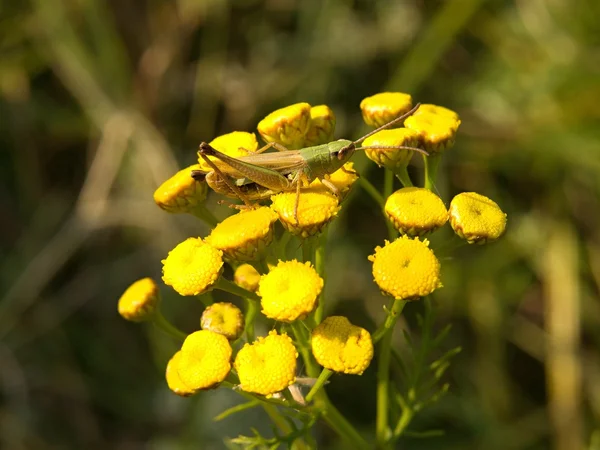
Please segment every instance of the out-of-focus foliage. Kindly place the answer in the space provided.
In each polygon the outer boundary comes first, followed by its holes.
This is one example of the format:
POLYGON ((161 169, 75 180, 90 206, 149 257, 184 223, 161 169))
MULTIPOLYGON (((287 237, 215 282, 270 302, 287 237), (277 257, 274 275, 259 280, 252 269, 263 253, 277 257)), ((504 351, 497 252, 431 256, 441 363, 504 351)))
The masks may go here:
MULTIPOLYGON (((504 239, 479 252, 465 246, 443 276, 445 288, 435 297, 439 323, 454 323, 450 344, 464 347, 449 371, 450 393, 414 425, 415 430, 446 429, 446 435, 425 440, 406 438, 402 448, 437 449, 578 449, 587 446, 600 421, 600 126, 600 4, 592 0, 481 1, 203 0, 154 1, 126 0, 1 0, 0 15, 0 446, 11 449, 79 448, 224 448, 222 436, 234 437, 254 426, 268 433, 258 412, 249 412, 213 424, 212 418, 235 402, 233 394, 208 392, 191 399, 179 399, 168 391, 162 374, 175 345, 154 329, 135 326, 119 318, 115 302, 132 279, 160 275, 160 259, 183 238, 208 234, 196 219, 165 214, 152 201, 154 189, 177 170, 194 163, 197 143, 234 130, 252 131, 267 112, 298 101, 330 105, 338 118, 338 137, 359 137, 361 132, 360 99, 385 90, 408 92, 420 101, 445 105, 461 114, 462 123, 455 147, 443 159, 448 177, 436 187, 446 199, 461 191, 478 191, 494 199, 508 214, 510 224, 504 239)), ((344 207, 364 220, 337 218, 340 233, 349 228, 362 239, 329 242, 328 289, 341 301, 328 312, 347 314, 354 323, 370 328, 369 318, 381 318, 383 302, 371 278, 367 257, 387 233, 376 206, 358 189, 344 207)), ((374 391, 360 390, 349 377, 332 383, 331 398, 354 422, 370 425, 374 407, 374 391)), ((165 313, 188 332, 197 329, 202 305, 163 289, 165 313)), ((342 448, 324 427, 317 437, 323 448, 342 448)), ((221 218, 231 213, 211 195, 208 201, 221 218)), ((414 328, 416 307, 407 309, 405 328, 414 328)), ((358 171, 378 170, 356 157, 358 171)), ((375 377, 371 368, 363 377, 375 377)))

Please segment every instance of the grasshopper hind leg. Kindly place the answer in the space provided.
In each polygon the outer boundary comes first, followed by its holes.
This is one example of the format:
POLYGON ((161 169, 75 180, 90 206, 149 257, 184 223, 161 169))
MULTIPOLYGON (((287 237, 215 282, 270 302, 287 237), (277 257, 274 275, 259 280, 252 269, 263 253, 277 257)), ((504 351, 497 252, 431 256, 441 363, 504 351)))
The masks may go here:
POLYGON ((253 209, 254 205, 244 193, 233 183, 229 180, 228 176, 223 173, 204 153, 200 152, 198 153, 213 170, 214 172, 218 174, 231 190, 233 192, 244 202, 245 206, 253 209))

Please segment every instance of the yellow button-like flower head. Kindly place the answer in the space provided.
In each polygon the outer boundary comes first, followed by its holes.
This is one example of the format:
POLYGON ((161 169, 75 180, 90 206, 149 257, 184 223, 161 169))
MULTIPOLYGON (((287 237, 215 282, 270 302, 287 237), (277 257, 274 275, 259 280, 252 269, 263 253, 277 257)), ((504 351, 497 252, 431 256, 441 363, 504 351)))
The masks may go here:
POLYGON ((223 381, 229 373, 231 368, 231 362, 232 348, 227 338, 221 334, 206 330, 201 330, 188 335, 181 348, 179 360, 176 365, 178 375, 182 383, 194 391, 214 388, 223 381))
POLYGON ((181 351, 178 351, 170 360, 167 365, 165 375, 168 387, 176 394, 183 397, 187 397, 193 395, 196 391, 183 383, 179 375, 178 370, 179 361, 181 356, 181 351))
POLYGON ((209 244, 223 252, 226 258, 237 261, 246 261, 255 260, 259 258, 263 255, 266 248, 272 242, 273 234, 273 224, 277 221, 278 217, 269 207, 260 207, 260 208, 249 210, 243 210, 225 219, 216 226, 205 240, 209 244))
POLYGON ((262 312, 268 317, 279 321, 290 322, 303 318, 315 308, 318 297, 323 287, 323 280, 316 272, 309 262, 303 263, 294 260, 285 262, 280 261, 276 267, 272 268, 268 274, 262 276, 257 293, 261 298, 262 312))
MULTIPOLYGON (((209 144, 215 149, 230 156, 235 157, 246 156, 254 152, 258 149, 258 143, 255 134, 246 132, 235 131, 230 133, 222 135, 212 140, 209 144)), ((213 170, 206 162, 203 158, 199 156, 198 159, 201 170, 208 171, 208 172, 213 170)), ((214 161, 219 159, 212 156, 208 158, 214 161)))
POLYGON ((279 335, 273 329, 267 337, 259 337, 253 344, 246 344, 238 353, 235 359, 234 366, 240 379, 240 388, 245 391, 260 394, 269 397, 273 394, 281 391, 295 382, 297 351, 290 337, 286 334, 279 335))
POLYGON ((304 146, 314 146, 327 143, 332 141, 335 129, 336 121, 335 115, 331 109, 326 105, 319 105, 311 108, 310 111, 311 120, 309 129, 305 137, 304 146))
MULTIPOLYGON (((362 144, 363 147, 392 146, 416 147, 419 143, 419 136, 415 131, 405 128, 398 128, 394 129, 388 129, 382 130, 366 139, 362 144)), ((387 168, 391 170, 407 166, 413 154, 413 150, 401 149, 387 149, 367 148, 365 151, 367 157, 379 165, 387 168)))
POLYGON ((455 233, 470 243, 477 243, 481 244, 493 241, 499 238, 503 233, 506 226, 507 216, 494 201, 482 195, 472 192, 465 192, 455 196, 451 202, 449 210, 450 218, 450 222, 455 233))
POLYGON ((366 98, 362 100, 360 106, 363 118, 366 124, 373 127, 379 127, 384 125, 394 119, 409 111, 412 107, 412 97, 408 94, 396 92, 384 92, 366 98))
POLYGON ((417 110, 414 115, 425 114, 429 113, 438 115, 446 117, 452 120, 460 122, 459 115, 455 112, 447 108, 440 106, 432 104, 421 104, 417 110))
POLYGON ((415 131, 419 135, 421 147, 431 154, 440 153, 452 147, 454 143, 456 134, 461 121, 445 115, 424 112, 419 114, 412 115, 405 120, 405 126, 415 131))
POLYGON ((383 293, 391 296, 399 300, 415 300, 431 293, 442 285, 440 281, 440 263, 428 246, 428 240, 421 241, 417 238, 412 239, 405 235, 391 243, 387 242, 384 247, 376 247, 374 255, 369 256, 369 260, 373 262, 373 273, 374 279, 383 293))
POLYGON ((311 188, 301 190, 298 207, 297 222, 295 213, 296 197, 296 192, 284 192, 271 197, 272 203, 271 208, 279 215, 279 219, 286 230, 293 234, 306 238, 320 232, 332 219, 336 217, 340 207, 338 198, 334 195, 320 188, 311 188))
POLYGON ((271 113, 258 123, 257 129, 259 133, 267 143, 276 142, 281 144, 290 149, 298 149, 304 147, 304 143, 305 137, 309 129, 311 121, 311 106, 307 103, 298 103, 279 109, 271 113))
POLYGON ((244 328, 244 318, 240 309, 231 303, 223 302, 215 303, 207 307, 202 314, 200 323, 202 329, 212 331, 223 335, 232 341, 238 338, 241 334, 244 328))
POLYGON ((387 200, 385 204, 385 210, 386 214, 395 227, 400 233, 412 236, 421 236, 427 233, 431 232, 444 225, 448 219, 448 213, 445 206, 440 198, 428 189, 413 187, 407 187, 394 192, 387 200))
POLYGON ((199 204, 205 201, 208 189, 205 181, 198 181, 191 177, 192 170, 201 170, 201 165, 193 165, 178 172, 173 176, 164 182, 154 193, 154 200, 157 205, 166 211, 172 213, 187 213, 199 204))
POLYGON ((153 279, 149 278, 143 278, 130 285, 120 298, 118 304, 118 310, 120 315, 127 320, 137 322, 144 321, 152 318, 160 300, 158 287, 153 279))
POLYGON ((258 289, 259 284, 261 276, 259 272, 250 264, 242 264, 234 271, 234 282, 239 286, 249 291, 254 292, 258 289))
MULTIPOLYGON (((359 174, 354 169, 354 162, 347 162, 339 169, 331 174, 326 174, 324 178, 333 184, 338 190, 342 200, 350 190, 355 181, 359 179, 359 174)), ((326 192, 331 190, 318 179, 316 179, 311 182, 310 187, 316 190, 326 191, 326 192)))
POLYGON ((370 333, 366 330, 360 327, 352 325, 346 317, 340 316, 332 316, 327 318, 313 330, 311 342, 313 355, 318 363, 324 367, 336 372, 361 375, 371 362, 373 355, 373 345, 370 333))
POLYGON ((216 249, 199 238, 188 238, 170 251, 166 259, 162 261, 163 265, 163 281, 180 294, 184 296, 199 295, 211 289, 221 274, 223 269, 222 251, 216 249))

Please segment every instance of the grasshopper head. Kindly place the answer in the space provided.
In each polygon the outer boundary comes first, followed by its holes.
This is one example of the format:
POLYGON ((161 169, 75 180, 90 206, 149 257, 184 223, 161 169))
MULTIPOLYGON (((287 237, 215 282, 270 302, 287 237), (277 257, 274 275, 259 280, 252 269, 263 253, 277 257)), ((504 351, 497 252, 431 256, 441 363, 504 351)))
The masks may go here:
POLYGON ((352 155, 356 149, 356 144, 353 142, 348 142, 347 144, 342 147, 337 151, 337 155, 336 155, 339 161, 341 161, 346 162, 352 155))

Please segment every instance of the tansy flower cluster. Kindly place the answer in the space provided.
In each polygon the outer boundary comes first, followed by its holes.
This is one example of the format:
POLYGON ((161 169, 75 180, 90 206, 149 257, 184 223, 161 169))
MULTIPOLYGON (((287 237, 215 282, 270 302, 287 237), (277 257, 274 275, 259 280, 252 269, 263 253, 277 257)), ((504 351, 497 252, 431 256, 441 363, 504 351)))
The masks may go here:
MULTIPOLYGON (((278 424, 281 413, 313 425, 319 417, 352 446, 365 449, 391 447, 408 424, 397 412, 420 400, 413 394, 391 409, 389 399, 401 397, 398 386, 391 388, 390 367, 394 327, 406 303, 429 297, 442 286, 441 267, 431 235, 444 236, 439 229, 454 230, 445 234, 458 242, 485 244, 497 240, 505 231, 506 215, 491 199, 474 192, 459 193, 449 202, 437 194, 436 180, 441 158, 454 146, 461 121, 456 112, 434 104, 414 104, 410 94, 386 91, 364 99, 359 105, 365 123, 374 129, 361 139, 334 141, 336 118, 329 106, 298 103, 273 111, 258 123, 256 131, 264 143, 259 143, 255 132, 234 131, 200 145, 197 164, 182 169, 155 190, 155 204, 170 213, 189 213, 201 219, 211 230, 200 236, 191 236, 173 246, 162 259, 162 282, 177 295, 199 299, 205 307, 194 328, 182 332, 161 314, 159 285, 149 277, 133 283, 118 301, 118 311, 126 320, 151 322, 179 341, 179 347, 166 363, 166 384, 175 394, 186 397, 211 389, 232 389, 251 399, 247 407, 263 405, 278 424), (336 293, 327 289, 326 248, 328 238, 353 240, 334 222, 345 211, 350 192, 360 186, 382 213, 372 219, 388 225, 388 237, 363 257, 370 262, 374 292, 381 291, 379 324, 368 318, 352 323, 347 317, 332 314, 336 293), (335 383, 338 376, 360 375, 369 370, 377 370, 377 394, 376 443, 369 443, 333 405, 326 393, 327 383, 335 383), (361 150, 373 163, 373 172, 386 180, 375 185, 357 173, 350 157, 361 150), (232 212, 220 221, 206 205, 207 196, 228 197, 232 212), (407 167, 415 156, 423 158, 422 187, 408 173, 407 167), (377 350, 377 368, 370 368, 377 350)), ((309 430, 302 431, 281 427, 280 432, 287 430, 287 442, 294 439, 304 449, 311 439, 309 430)), ((235 408, 220 417, 236 413, 235 408)))

